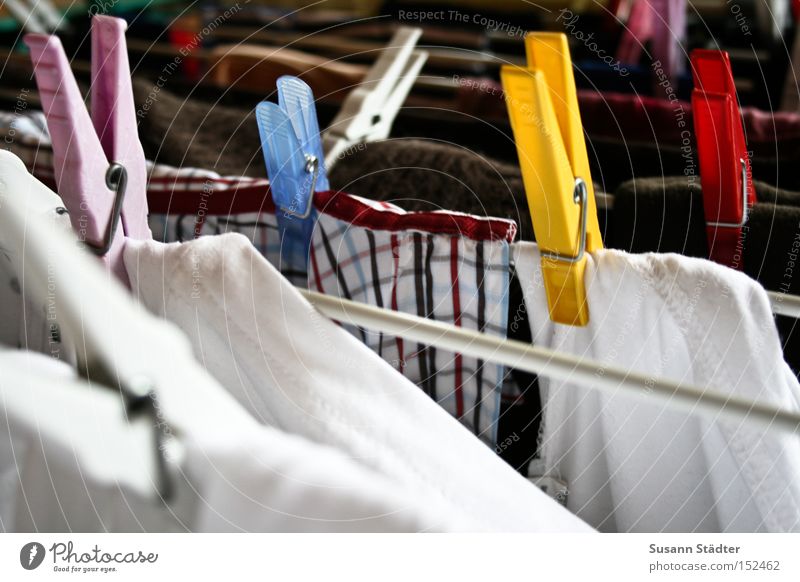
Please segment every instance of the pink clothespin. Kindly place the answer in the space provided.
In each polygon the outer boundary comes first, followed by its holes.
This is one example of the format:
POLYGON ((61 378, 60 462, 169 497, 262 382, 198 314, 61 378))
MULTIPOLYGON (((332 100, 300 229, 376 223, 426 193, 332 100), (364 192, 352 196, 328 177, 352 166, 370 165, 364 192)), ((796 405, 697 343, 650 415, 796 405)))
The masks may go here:
POLYGON ((102 259, 119 279, 127 285, 128 279, 121 256, 125 237, 141 239, 152 237, 147 222, 146 175, 145 157, 138 135, 130 72, 124 35, 126 24, 124 20, 106 16, 95 16, 92 21, 92 114, 90 118, 60 41, 54 36, 31 34, 25 36, 25 41, 31 51, 35 75, 52 140, 56 184, 80 239, 102 259))
POLYGON ((692 108, 696 135, 710 258, 716 262, 741 270, 743 266, 741 254, 743 228, 747 221, 749 207, 755 203, 756 197, 742 123, 728 54, 723 51, 698 49, 692 51, 691 60, 695 87, 692 93, 692 108))
POLYGON ((684 64, 682 45, 685 36, 686 24, 686 0, 638 0, 633 3, 628 22, 622 36, 617 53, 617 58, 620 62, 634 64, 638 62, 646 42, 650 41, 652 60, 660 62, 664 71, 672 78, 683 72, 684 64))

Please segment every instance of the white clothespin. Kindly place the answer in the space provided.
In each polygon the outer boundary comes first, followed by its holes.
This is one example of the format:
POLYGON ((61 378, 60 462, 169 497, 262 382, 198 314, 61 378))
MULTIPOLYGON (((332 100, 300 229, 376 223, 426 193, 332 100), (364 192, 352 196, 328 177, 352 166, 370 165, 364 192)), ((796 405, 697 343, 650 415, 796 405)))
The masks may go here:
POLYGON ((39 16, 45 23, 50 33, 54 33, 58 31, 66 28, 67 21, 59 10, 51 0, 28 0, 32 10, 37 12, 39 16))
POLYGON ((414 49, 422 33, 421 28, 400 27, 365 77, 361 84, 352 91, 345 100, 340 111, 323 135, 326 168, 330 169, 341 156, 355 144, 384 139, 388 137, 395 117, 414 83, 428 56, 427 52, 414 49))
POLYGON ((26 32, 38 34, 47 34, 52 33, 64 28, 65 23, 64 19, 59 11, 50 0, 4 0, 4 4, 26 32))
POLYGON ((40 19, 36 11, 31 9, 23 0, 4 0, 4 4, 17 22, 19 22, 23 30, 29 33, 44 34, 48 32, 47 28, 40 19))

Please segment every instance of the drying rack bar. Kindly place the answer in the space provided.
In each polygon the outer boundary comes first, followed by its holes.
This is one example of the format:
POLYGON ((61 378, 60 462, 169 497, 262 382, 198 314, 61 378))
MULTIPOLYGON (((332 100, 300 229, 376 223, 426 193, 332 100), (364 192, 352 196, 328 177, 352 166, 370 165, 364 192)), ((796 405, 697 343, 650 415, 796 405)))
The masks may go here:
POLYGON ((388 310, 299 288, 302 295, 324 315, 334 320, 428 344, 465 355, 502 364, 555 379, 588 385, 612 394, 621 389, 643 402, 658 403, 693 414, 703 414, 713 420, 743 422, 769 430, 779 430, 795 434, 800 434, 800 414, 769 405, 727 395, 710 388, 703 388, 607 366, 601 363, 518 341, 500 338, 408 314, 388 310))

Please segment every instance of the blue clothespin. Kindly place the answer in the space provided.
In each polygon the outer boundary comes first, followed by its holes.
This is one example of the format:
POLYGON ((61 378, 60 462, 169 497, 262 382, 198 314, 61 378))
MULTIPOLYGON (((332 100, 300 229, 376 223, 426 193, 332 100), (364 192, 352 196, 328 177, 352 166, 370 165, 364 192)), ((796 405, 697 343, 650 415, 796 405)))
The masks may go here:
POLYGON ((325 168, 323 151, 313 94, 310 88, 305 82, 294 76, 281 76, 277 82, 279 104, 265 101, 257 105, 256 114, 264 156, 281 236, 282 269, 306 271, 309 247, 314 224, 315 213, 313 205, 313 192, 328 190, 329 186, 325 168))

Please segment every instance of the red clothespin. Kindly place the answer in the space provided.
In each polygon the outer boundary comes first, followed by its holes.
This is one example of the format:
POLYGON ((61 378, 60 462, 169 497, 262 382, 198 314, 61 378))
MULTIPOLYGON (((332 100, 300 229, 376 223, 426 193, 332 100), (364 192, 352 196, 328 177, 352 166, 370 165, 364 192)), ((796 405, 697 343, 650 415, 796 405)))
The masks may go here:
POLYGON ((697 144, 710 259, 742 271, 743 228, 747 221, 749 208, 755 203, 756 198, 740 114, 728 54, 724 51, 697 49, 692 52, 691 59, 695 87, 692 94, 692 105, 697 144))
POLYGON ((145 156, 139 139, 124 32, 126 28, 125 20, 106 16, 95 16, 92 21, 92 113, 90 117, 58 37, 36 34, 25 35, 25 41, 31 50, 35 75, 52 140, 55 175, 58 191, 70 215, 73 227, 87 247, 100 257, 123 283, 129 284, 122 258, 125 237, 143 239, 151 236, 147 221, 146 176, 145 156))

